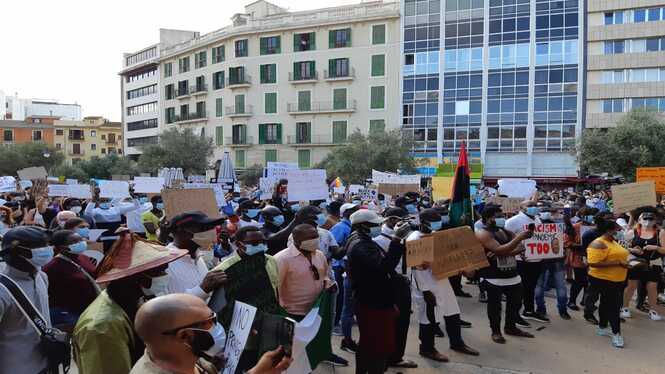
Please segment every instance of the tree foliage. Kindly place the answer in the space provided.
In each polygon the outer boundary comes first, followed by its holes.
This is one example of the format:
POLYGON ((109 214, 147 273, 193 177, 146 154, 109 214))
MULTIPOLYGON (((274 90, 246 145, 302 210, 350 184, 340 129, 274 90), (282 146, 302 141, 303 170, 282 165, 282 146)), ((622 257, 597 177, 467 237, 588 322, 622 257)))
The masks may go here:
POLYGON ((64 161, 64 155, 52 147, 44 143, 22 143, 0 147, 0 175, 16 175, 17 170, 34 166, 44 166, 49 172, 64 161))
POLYGON ((357 131, 350 135, 347 140, 348 144, 334 149, 317 167, 326 169, 328 177, 339 177, 346 183, 362 183, 371 176, 372 169, 389 172, 413 172, 416 165, 415 160, 409 155, 411 148, 412 142, 409 138, 405 138, 399 130, 395 130, 388 132, 377 132, 366 136, 357 131))
POLYGON ((176 128, 172 128, 163 132, 159 138, 159 144, 153 144, 142 147, 143 154, 139 157, 138 165, 142 171, 153 173, 164 167, 169 167, 182 168, 185 175, 192 174, 204 174, 208 164, 207 159, 212 156, 214 147, 212 140, 213 139, 195 134, 193 130, 188 128, 181 131, 176 128))
POLYGON ((255 164, 246 169, 242 172, 238 178, 243 185, 248 186, 256 186, 259 184, 259 180, 263 175, 263 166, 259 165, 260 164, 255 164))
POLYGON ((629 112, 619 121, 616 127, 607 129, 589 129, 585 131, 578 145, 578 160, 583 171, 587 173, 602 173, 606 172, 613 175, 621 175, 630 180, 634 180, 636 168, 652 166, 665 166, 665 123, 657 113, 641 109, 629 112))

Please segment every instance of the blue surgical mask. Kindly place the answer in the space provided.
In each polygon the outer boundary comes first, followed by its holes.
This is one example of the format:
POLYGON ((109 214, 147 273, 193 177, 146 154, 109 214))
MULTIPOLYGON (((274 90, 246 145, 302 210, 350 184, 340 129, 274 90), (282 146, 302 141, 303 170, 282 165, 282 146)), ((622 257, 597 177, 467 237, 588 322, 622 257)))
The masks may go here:
POLYGON ((89 238, 90 229, 87 227, 83 227, 75 230, 80 236, 87 239, 88 238, 89 238))
POLYGON ((532 216, 532 217, 537 215, 540 211, 538 207, 533 206, 531 207, 527 207, 526 212, 527 215, 532 216))
POLYGON ((293 204, 292 206, 291 204, 291 210, 294 212, 298 212, 296 211, 300 210, 300 205, 298 204, 293 204))
POLYGON ((52 260, 54 255, 54 251, 52 246, 45 246, 47 247, 35 248, 31 249, 32 258, 27 260, 32 263, 35 267, 40 268, 47 264, 52 260))
POLYGON ((147 203, 148 201, 147 197, 140 197, 139 200, 140 203, 143 204, 147 203))
POLYGON ((540 219, 543 220, 550 220, 551 218, 551 213, 549 212, 541 212, 540 215, 540 219))
POLYGON ((449 224, 450 223, 450 219, 449 216, 442 216, 442 221, 441 221, 444 226, 449 224))
POLYGON ((505 227, 506 219, 504 218, 495 218, 495 223, 496 227, 503 228, 505 227))
POLYGON ((592 224, 594 223, 594 217, 593 215, 584 216, 584 218, 583 219, 585 223, 592 224))
POLYGON ((442 221, 432 221, 434 222, 429 222, 428 227, 429 227, 431 231, 437 231, 441 229, 442 225, 442 221))
POLYGON ((406 209, 409 214, 415 214, 417 213, 417 209, 415 205, 413 204, 408 204, 407 206, 406 204, 406 209))
POLYGON ((155 206, 156 209, 163 210, 164 208, 164 203, 162 202, 158 203, 156 203, 155 206))
POLYGON ((318 226, 322 226, 326 221, 326 215, 322 213, 321 213, 317 215, 317 224, 318 226))
POLYGON ((377 236, 381 235, 381 226, 373 226, 375 227, 370 227, 369 232, 369 236, 372 238, 379 237, 377 236))
POLYGON ((257 217, 260 211, 260 209, 248 209, 246 215, 251 218, 253 218, 257 217))
POLYGON ((70 252, 75 254, 79 254, 87 250, 87 242, 83 240, 68 246, 70 252))
POLYGON ((319 204, 319 208, 323 210, 326 210, 327 208, 327 203, 323 202, 319 204))
POLYGON ((111 204, 107 202, 102 202, 104 203, 99 203, 99 208, 105 210, 107 210, 111 208, 111 204))
POLYGON ((260 253, 263 253, 267 251, 267 245, 263 243, 261 244, 253 245, 249 244, 245 244, 245 253, 249 256, 260 253))
POLYGON ((362 202, 359 200, 352 200, 352 204, 354 204, 358 205, 362 202))
POLYGON ((283 215, 278 215, 273 218, 272 223, 277 226, 281 226, 284 222, 285 219, 283 215))

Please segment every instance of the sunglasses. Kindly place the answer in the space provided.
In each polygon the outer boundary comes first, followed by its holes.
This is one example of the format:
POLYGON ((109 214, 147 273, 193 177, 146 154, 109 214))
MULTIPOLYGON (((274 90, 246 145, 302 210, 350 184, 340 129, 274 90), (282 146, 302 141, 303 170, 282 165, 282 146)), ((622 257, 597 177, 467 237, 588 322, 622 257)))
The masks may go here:
POLYGON ((204 320, 195 322, 187 325, 167 330, 162 332, 163 335, 175 335, 179 330, 191 328, 198 328, 202 326, 207 325, 216 324, 218 321, 217 314, 213 312, 210 317, 204 320))

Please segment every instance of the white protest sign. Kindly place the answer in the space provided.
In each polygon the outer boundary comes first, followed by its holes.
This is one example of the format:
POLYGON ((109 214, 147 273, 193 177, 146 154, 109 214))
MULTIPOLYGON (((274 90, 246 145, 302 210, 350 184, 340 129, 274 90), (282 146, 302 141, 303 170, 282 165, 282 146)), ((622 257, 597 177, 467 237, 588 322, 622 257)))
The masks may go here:
POLYGON ((371 201, 375 200, 378 196, 377 190, 375 189, 361 189, 358 193, 362 201, 371 201))
POLYGON ((91 189, 90 185, 84 184, 68 185, 69 197, 81 199, 91 199, 92 197, 91 189))
POLYGON ((532 196, 536 190, 536 181, 527 179, 498 179, 499 190, 499 194, 504 195, 508 197, 515 198, 528 198, 532 196))
POLYGON ((164 177, 134 177, 134 192, 139 193, 160 193, 164 185, 164 177))
POLYGON ((0 177, 0 192, 15 192, 16 190, 16 180, 14 177, 10 176, 4 176, 0 177))
POLYGON ((100 193, 100 197, 105 198, 124 198, 129 197, 129 183, 126 181, 116 181, 100 180, 99 183, 100 193))
POLYGON ((187 181, 191 183, 206 183, 207 180, 205 175, 191 175, 187 177, 187 181))
MULTIPOLYGON (((537 223, 532 237, 523 241, 523 244, 527 251, 524 254, 527 259, 545 259, 560 258, 564 256, 564 236, 565 224, 561 223, 537 223)), ((523 229, 528 231, 528 225, 524 225, 523 229)))
POLYGON ((76 179, 66 179, 65 184, 70 185, 74 185, 78 184, 78 180, 76 179))
POLYGON ((33 186, 33 184, 31 180, 21 180, 20 179, 19 184, 24 190, 33 186))
POLYGON ((339 194, 345 194, 346 190, 346 187, 342 186, 338 187, 333 187, 333 192, 339 194))
POLYGON ((90 229, 88 239, 92 242, 96 242, 101 235, 108 230, 104 229, 90 229))
POLYGON ((240 358, 245 347, 257 310, 255 307, 238 301, 235 301, 233 315, 227 336, 226 343, 224 350, 226 361, 226 365, 222 374, 234 374, 240 358))
POLYGON ((69 186, 65 184, 64 185, 56 184, 52 184, 48 186, 48 196, 51 197, 68 197, 69 195, 69 186))
POLYGON ((326 170, 322 169, 296 170, 290 169, 287 173, 287 178, 289 182, 288 187, 288 202, 298 201, 325 200, 329 197, 328 187, 326 183, 326 170))
POLYGON ((299 169, 298 165, 297 163, 279 162, 269 162, 268 161, 267 166, 268 169, 272 168, 281 169, 299 169))
POLYGON ((17 171, 19 178, 23 180, 42 179, 46 179, 48 175, 46 169, 42 166, 37 167, 31 167, 22 169, 17 171))
POLYGON ((259 186, 260 192, 261 190, 260 200, 268 200, 272 198, 273 191, 276 183, 273 179, 261 177, 259 181, 259 186))
POLYGON ((208 188, 213 190, 215 195, 217 206, 225 205, 225 200, 224 191, 221 184, 216 183, 185 183, 182 188, 189 189, 201 189, 208 188))
POLYGON ((364 188, 364 186, 363 185, 351 184, 349 187, 349 192, 353 194, 357 194, 360 190, 364 188))
POLYGON ((420 184, 421 175, 401 175, 394 173, 389 173, 373 170, 372 171, 372 180, 374 184, 420 184))

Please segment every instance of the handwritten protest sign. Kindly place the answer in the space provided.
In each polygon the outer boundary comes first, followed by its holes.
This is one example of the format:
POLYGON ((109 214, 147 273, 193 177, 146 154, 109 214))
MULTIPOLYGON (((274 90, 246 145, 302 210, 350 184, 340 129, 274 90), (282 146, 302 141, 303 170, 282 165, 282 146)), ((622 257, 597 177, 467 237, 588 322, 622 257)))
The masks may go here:
POLYGON ((523 198, 513 198, 501 197, 493 196, 488 199, 488 203, 502 206, 501 207, 503 212, 508 213, 515 213, 519 212, 521 207, 521 203, 523 202, 523 198))
POLYGON ((364 188, 360 190, 359 189, 358 194, 363 201, 372 201, 378 198, 378 193, 376 189, 370 189, 364 188))
POLYGON ((434 232, 434 253, 432 265, 432 272, 435 278, 440 280, 457 274, 461 271, 468 270, 473 270, 489 266, 483 246, 475 236, 474 232, 468 227, 465 226, 441 231, 434 232))
POLYGON ((164 178, 160 177, 134 177, 134 192, 139 193, 160 193, 164 185, 164 178))
POLYGON ((226 361, 226 365, 222 374, 234 374, 239 361, 245 346, 254 321, 257 310, 256 307, 240 302, 236 302, 234 306, 233 315, 224 350, 226 361))
POLYGON ((654 181, 655 185, 656 192, 661 194, 665 194, 665 167, 645 167, 641 168, 637 168, 636 173, 636 182, 650 181, 654 181))
POLYGON ((323 169, 317 169, 301 170, 289 169, 287 172, 287 178, 289 182, 288 189, 288 201, 326 200, 328 197, 328 187, 326 183, 326 171, 323 169))
POLYGON ((69 186, 65 184, 63 185, 56 184, 52 184, 48 186, 48 196, 53 197, 68 197, 69 195, 69 186))
POLYGON ((388 173, 375 170, 372 170, 372 182, 375 184, 383 184, 381 183, 390 184, 420 184, 421 179, 420 175, 403 175, 392 173, 388 173))
MULTIPOLYGON (((523 244, 526 249, 524 254, 527 259, 545 259, 560 258, 564 256, 564 235, 565 225, 562 223, 541 223, 535 225, 534 235, 529 239, 524 240, 523 244)), ((528 225, 524 225, 523 229, 528 231, 528 225)))
POLYGON ((622 213, 627 212, 639 207, 646 206, 655 206, 657 202, 655 186, 655 181, 646 181, 644 182, 632 183, 620 185, 615 185, 611 187, 613 199, 613 213, 622 213))
POLYGON ((524 179, 515 178, 515 179, 498 179, 499 189, 499 193, 506 196, 510 197, 519 198, 526 198, 532 196, 536 190, 536 183, 534 180, 524 179))
POLYGON ((188 211, 200 211, 204 213, 209 217, 214 218, 222 217, 218 211, 214 193, 212 189, 206 188, 204 189, 168 189, 162 190, 161 195, 164 202, 167 219, 171 219, 176 215, 188 211))
POLYGON ((90 185, 84 184, 73 184, 68 186, 68 196, 73 198, 84 199, 91 199, 92 197, 91 189, 90 185))
POLYGON ((434 246, 434 238, 433 234, 428 236, 425 236, 418 240, 411 240, 406 242, 406 262, 408 267, 412 267, 419 266, 425 262, 431 263, 433 262, 434 246))
POLYGON ((23 180, 44 179, 48 176, 46 169, 42 166, 37 167, 31 167, 22 169, 17 171, 19 178, 23 180))
POLYGON ((16 190, 16 180, 14 177, 10 176, 4 176, 0 177, 0 192, 15 192, 16 190))
POLYGON ((105 198, 124 198, 129 197, 129 183, 125 181, 113 181, 103 180, 99 181, 100 197, 105 198))

